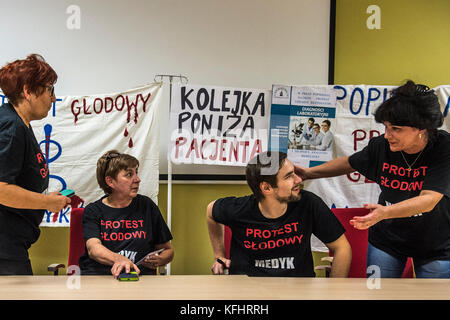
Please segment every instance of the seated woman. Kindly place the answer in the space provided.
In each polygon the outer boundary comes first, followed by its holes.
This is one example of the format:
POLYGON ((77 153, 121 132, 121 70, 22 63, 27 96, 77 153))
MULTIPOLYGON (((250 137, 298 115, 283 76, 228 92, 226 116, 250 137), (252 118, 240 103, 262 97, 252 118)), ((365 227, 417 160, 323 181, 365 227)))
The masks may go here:
POLYGON ((139 274, 156 274, 156 268, 167 264, 173 259, 174 250, 170 242, 172 236, 156 204, 148 197, 138 194, 140 180, 138 176, 139 161, 132 156, 112 150, 105 153, 97 162, 97 182, 107 195, 85 207, 83 218, 83 235, 86 242, 86 252, 80 257, 79 264, 82 275, 104 275, 111 274, 116 278, 123 272, 135 271, 139 274), (161 253, 152 255, 144 259, 139 265, 135 264, 149 253, 159 249, 164 249, 161 253))

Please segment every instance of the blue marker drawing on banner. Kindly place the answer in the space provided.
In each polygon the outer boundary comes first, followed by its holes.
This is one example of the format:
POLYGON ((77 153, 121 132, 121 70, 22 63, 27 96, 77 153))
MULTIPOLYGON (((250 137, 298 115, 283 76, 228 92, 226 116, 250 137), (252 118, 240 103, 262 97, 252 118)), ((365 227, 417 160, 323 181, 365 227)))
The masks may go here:
POLYGON ((447 103, 443 113, 444 118, 445 117, 447 117, 448 111, 449 113, 450 105, 450 97, 448 97, 447 103))
POLYGON ((52 116, 55 117, 56 115, 56 102, 62 101, 62 99, 58 98, 57 98, 55 102, 52 103, 52 116))
MULTIPOLYGON (((62 152, 62 148, 60 144, 54 140, 51 139, 52 126, 50 124, 46 124, 44 127, 45 136, 45 140, 41 141, 39 145, 43 143, 45 144, 45 150, 44 155, 47 163, 50 168, 50 164, 59 158, 62 152), (53 144, 58 148, 58 150, 57 154, 52 157, 50 157, 50 145, 53 144)), ((50 174, 50 179, 57 179, 62 185, 61 191, 67 188, 67 184, 63 178, 55 175, 50 174)))
MULTIPOLYGON (((363 109, 364 103, 365 103, 365 109, 364 114, 368 116, 372 107, 378 103, 384 102, 387 98, 388 92, 388 88, 369 87, 367 91, 367 103, 366 100, 363 89, 359 87, 355 87, 351 92, 349 103, 348 107, 350 112, 354 115, 359 115, 363 109), (355 99, 356 95, 356 101, 359 101, 359 105, 354 103, 355 99)), ((336 100, 344 100, 347 96, 347 89, 343 86, 336 85, 332 88, 336 91, 336 100)))
MULTIPOLYGON (((56 141, 51 139, 52 127, 49 123, 44 126, 45 139, 39 143, 40 148, 43 143, 44 145, 44 154, 47 164, 50 169, 50 163, 54 162, 61 156, 62 152, 62 148, 60 144, 56 141), (53 157, 50 157, 50 147, 53 143, 56 146, 58 151, 53 157)), ((61 190, 67 189, 67 184, 63 178, 59 176, 50 174, 48 178, 58 180, 61 184, 61 190)), ((67 211, 63 213, 63 208, 60 213, 61 213, 59 217, 60 224, 63 218, 68 222, 69 222, 65 214, 67 211)), ((46 210, 47 222, 48 224, 50 221, 50 217, 51 213, 46 210)))

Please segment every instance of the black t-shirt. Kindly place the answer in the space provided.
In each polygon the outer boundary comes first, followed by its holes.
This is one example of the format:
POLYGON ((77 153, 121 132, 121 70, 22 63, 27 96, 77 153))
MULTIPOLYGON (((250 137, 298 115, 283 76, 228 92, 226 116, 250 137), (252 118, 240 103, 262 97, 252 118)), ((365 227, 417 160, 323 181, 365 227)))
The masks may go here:
MULTIPOLYGON (((91 238, 98 238, 107 249, 120 254, 128 258, 133 262, 136 263, 148 253, 155 250, 155 245, 165 243, 171 240, 172 236, 156 204, 148 197, 138 194, 127 208, 112 208, 102 203, 102 198, 86 206, 83 216, 83 234, 85 241, 91 238)), ((111 266, 101 264, 88 257, 87 252, 80 257, 79 264, 82 274, 92 274, 111 275, 111 266)), ((140 266, 141 274, 155 274, 154 270, 140 266)))
POLYGON ((421 155, 402 153, 410 165, 417 159, 410 172, 400 152, 392 152, 383 135, 372 139, 364 149, 350 156, 349 161, 353 168, 380 186, 381 190, 378 203, 384 205, 394 204, 419 195, 422 190, 430 190, 438 192, 444 195, 432 211, 405 218, 387 219, 381 221, 369 229, 369 242, 376 247, 398 257, 413 257, 425 263, 429 261, 443 259, 450 260, 450 134, 445 131, 439 130, 436 141, 428 143, 421 155))
POLYGON ((325 243, 329 243, 338 239, 346 231, 338 220, 322 200, 311 192, 301 190, 301 200, 289 203, 286 212, 278 218, 270 219, 263 216, 258 206, 258 202, 253 195, 244 197, 229 197, 216 200, 213 207, 212 215, 214 220, 230 227, 232 234, 230 253, 231 265, 229 274, 246 274, 250 276, 259 276, 314 277, 313 260, 311 250, 310 239, 312 233, 325 243))
MULTIPOLYGON (((40 193, 44 192, 48 188, 49 175, 47 163, 34 135, 31 126, 27 127, 23 121, 18 115, 14 108, 11 104, 7 103, 0 107, 0 181, 10 184, 14 184, 27 190, 40 193)), ((28 248, 37 240, 40 234, 39 226, 42 221, 45 210, 37 210, 17 209, 0 205, 0 258, 11 260, 28 260, 28 248)))

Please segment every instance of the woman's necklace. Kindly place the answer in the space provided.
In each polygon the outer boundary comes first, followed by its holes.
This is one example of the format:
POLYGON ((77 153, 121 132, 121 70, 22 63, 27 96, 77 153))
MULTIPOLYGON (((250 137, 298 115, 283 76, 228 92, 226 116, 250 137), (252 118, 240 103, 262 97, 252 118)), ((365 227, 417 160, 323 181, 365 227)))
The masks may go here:
POLYGON ((402 151, 400 151, 403 158, 408 167, 408 169, 406 169, 409 173, 412 169, 412 167, 416 162, 421 155, 424 149, 422 149, 422 150, 411 165, 408 163, 402 151))

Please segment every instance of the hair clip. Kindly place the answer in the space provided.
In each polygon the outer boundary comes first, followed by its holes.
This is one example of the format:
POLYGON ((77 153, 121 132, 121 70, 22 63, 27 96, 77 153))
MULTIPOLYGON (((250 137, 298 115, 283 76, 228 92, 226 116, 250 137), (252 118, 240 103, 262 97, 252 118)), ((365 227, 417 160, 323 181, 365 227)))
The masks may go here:
POLYGON ((419 95, 424 95, 429 94, 434 92, 434 90, 429 88, 428 86, 420 84, 416 84, 416 93, 419 95))
POLYGON ((104 173, 106 177, 106 172, 109 166, 109 163, 111 159, 116 158, 120 156, 120 153, 119 153, 113 152, 115 153, 111 153, 106 156, 106 159, 104 173))
POLYGON ((108 161, 121 155, 118 153, 111 153, 106 156, 106 160, 108 161))

